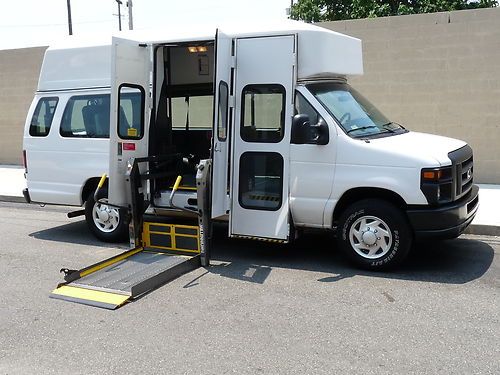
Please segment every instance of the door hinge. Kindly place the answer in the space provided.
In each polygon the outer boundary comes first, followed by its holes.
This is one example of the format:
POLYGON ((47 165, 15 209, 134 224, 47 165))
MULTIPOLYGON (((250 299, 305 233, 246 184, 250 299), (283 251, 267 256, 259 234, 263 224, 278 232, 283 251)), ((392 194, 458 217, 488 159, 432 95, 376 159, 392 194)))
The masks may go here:
POLYGON ((235 95, 230 95, 228 98, 228 105, 229 107, 233 107, 234 109, 235 105, 235 95))

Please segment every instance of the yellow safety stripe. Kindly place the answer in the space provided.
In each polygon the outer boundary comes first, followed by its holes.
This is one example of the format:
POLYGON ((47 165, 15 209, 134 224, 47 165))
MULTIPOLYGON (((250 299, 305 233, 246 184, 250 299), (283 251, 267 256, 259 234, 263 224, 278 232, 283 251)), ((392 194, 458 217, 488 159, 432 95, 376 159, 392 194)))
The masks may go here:
POLYGON ((80 272, 80 277, 83 277, 87 275, 97 271, 115 263, 127 258, 143 250, 143 248, 139 247, 114 258, 109 259, 109 260, 102 263, 96 265, 80 272))
MULTIPOLYGON (((173 247, 166 247, 158 245, 149 245, 145 247, 150 247, 153 249, 162 249, 167 250, 180 251, 188 253, 193 253, 197 254, 201 252, 198 250, 194 250, 181 248, 173 247)), ((151 250, 150 251, 151 253, 151 250)))
POLYGON ((179 175, 176 180, 174 185, 173 190, 177 190, 181 182, 182 178, 183 177, 179 175))
POLYGON ((112 305, 119 306, 126 302, 130 297, 130 296, 88 289, 83 288, 64 285, 52 291, 52 294, 78 299, 97 302, 112 305))
MULTIPOLYGON (((198 189, 195 187, 191 186, 179 185, 178 188, 178 190, 190 190, 195 191, 198 189)), ((173 189, 173 186, 168 187, 171 189, 173 189)))
POLYGON ((98 189, 102 188, 106 180, 106 176, 107 178, 106 174, 103 174, 98 184, 98 189))

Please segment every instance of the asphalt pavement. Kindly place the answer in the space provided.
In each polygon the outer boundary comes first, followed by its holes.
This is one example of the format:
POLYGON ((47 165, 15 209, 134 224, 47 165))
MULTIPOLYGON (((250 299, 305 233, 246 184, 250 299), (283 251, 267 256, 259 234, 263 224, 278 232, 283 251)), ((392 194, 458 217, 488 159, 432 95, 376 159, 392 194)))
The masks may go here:
POLYGON ((465 235, 456 240, 418 246, 403 267, 391 273, 371 273, 355 270, 337 253, 329 236, 305 236, 296 244, 286 246, 225 239, 224 228, 217 228, 212 267, 195 270, 115 311, 110 311, 48 298, 50 291, 63 279, 58 272, 61 267, 81 268, 123 251, 128 245, 109 246, 94 239, 81 218, 67 219, 65 207, 41 207, 17 203, 0 203, 0 284, 3 289, 0 298, 0 374, 139 374, 257 374, 500 374, 500 238, 465 235))

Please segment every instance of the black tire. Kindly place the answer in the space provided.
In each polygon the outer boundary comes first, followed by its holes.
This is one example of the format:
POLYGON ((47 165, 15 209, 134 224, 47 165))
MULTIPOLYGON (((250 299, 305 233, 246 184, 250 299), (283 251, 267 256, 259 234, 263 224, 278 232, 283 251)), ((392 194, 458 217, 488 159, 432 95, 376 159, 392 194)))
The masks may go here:
POLYGON ((361 268, 372 270, 387 270, 400 264, 407 256, 412 245, 413 237, 407 218, 402 211, 390 203, 382 200, 374 199, 365 199, 353 204, 343 211, 338 222, 338 232, 337 240, 339 249, 354 263, 361 268))
MULTIPOLYGON (((117 209, 104 205, 95 202, 94 197, 94 191, 89 196, 85 204, 85 215, 87 224, 92 233, 100 240, 106 242, 120 242, 125 240, 128 232, 128 226, 125 219, 125 215, 117 209), (98 211, 106 211, 103 216, 99 216, 98 211), (94 207, 96 208, 96 212, 94 212, 94 207), (108 217, 108 220, 104 220, 108 217)), ((102 187, 98 193, 97 198, 99 200, 108 198, 108 191, 107 187, 102 187)))

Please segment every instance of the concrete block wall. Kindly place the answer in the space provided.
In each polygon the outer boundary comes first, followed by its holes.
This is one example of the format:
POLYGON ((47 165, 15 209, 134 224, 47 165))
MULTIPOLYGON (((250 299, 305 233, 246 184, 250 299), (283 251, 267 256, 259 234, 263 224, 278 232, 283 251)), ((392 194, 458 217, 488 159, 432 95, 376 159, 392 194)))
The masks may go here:
POLYGON ((411 130, 433 133, 463 139, 475 149, 475 182, 500 184, 500 8, 486 9, 344 21, 326 22, 318 25, 362 39, 365 75, 351 78, 351 83, 387 115, 392 120, 400 123, 411 130))
POLYGON ((44 54, 46 47, 37 47, 35 48, 30 48, 7 50, 0 50, 0 164, 9 164, 18 165, 22 164, 22 148, 23 132, 26 115, 37 87, 39 73, 44 54))

